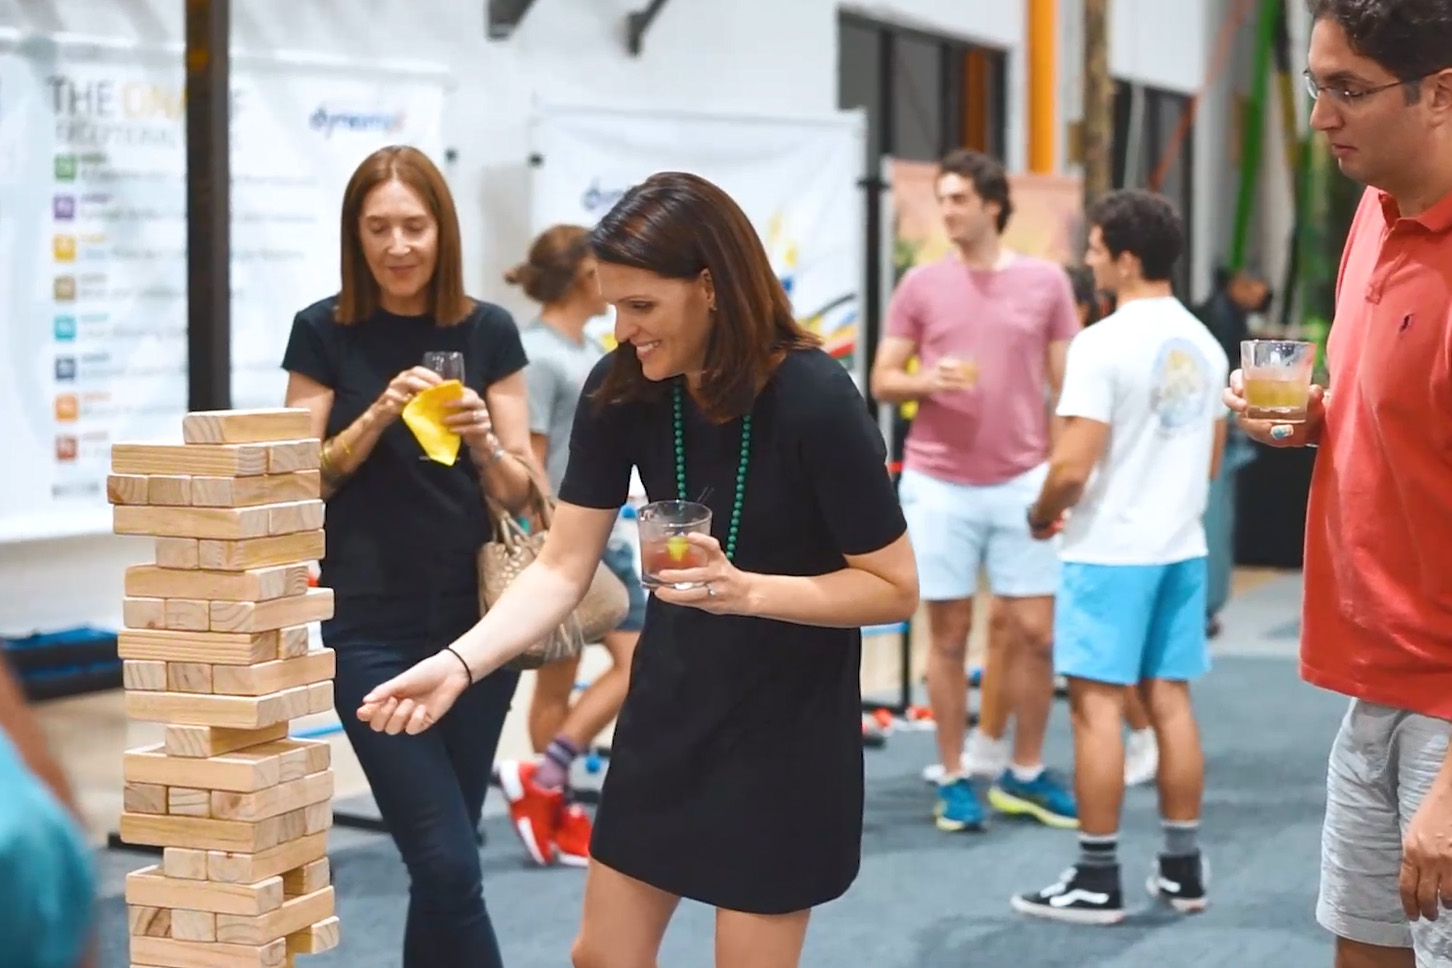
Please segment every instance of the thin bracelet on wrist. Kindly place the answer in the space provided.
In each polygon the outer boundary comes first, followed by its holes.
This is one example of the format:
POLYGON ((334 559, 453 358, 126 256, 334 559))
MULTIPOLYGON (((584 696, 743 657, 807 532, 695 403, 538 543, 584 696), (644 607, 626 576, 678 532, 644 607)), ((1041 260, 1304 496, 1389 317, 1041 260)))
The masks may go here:
POLYGON ((459 652, 451 645, 444 647, 447 651, 455 656, 463 667, 469 680, 470 686, 475 683, 474 675, 467 662, 459 652))

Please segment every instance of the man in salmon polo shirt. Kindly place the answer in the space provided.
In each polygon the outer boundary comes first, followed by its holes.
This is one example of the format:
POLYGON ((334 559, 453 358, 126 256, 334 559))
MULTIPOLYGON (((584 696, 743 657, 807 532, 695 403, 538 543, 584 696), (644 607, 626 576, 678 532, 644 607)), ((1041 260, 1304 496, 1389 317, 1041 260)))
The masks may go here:
POLYGON ((1330 752, 1317 919, 1337 936, 1335 968, 1449 968, 1452 960, 1452 769, 1448 742, 1452 713, 1452 388, 1452 0, 1309 0, 1312 28, 1306 77, 1315 101, 1310 125, 1326 137, 1344 175, 1367 186, 1345 242, 1328 353, 1329 391, 1315 389, 1307 422, 1279 425, 1245 419, 1241 374, 1232 374, 1226 399, 1251 437, 1280 446, 1318 446, 1307 513, 1301 665, 1306 681, 1352 698, 1330 752))
POLYGON ((1044 770, 1042 746, 1053 699, 1052 627, 1060 565, 1054 545, 1033 540, 1023 510, 1036 498, 1045 475, 1053 411, 1062 379, 1067 345, 1081 328, 1069 280, 1059 265, 1005 250, 1000 240, 1013 210, 1006 175, 1000 163, 978 152, 956 151, 941 160, 935 187, 952 251, 941 260, 909 270, 893 296, 871 374, 873 396, 888 403, 917 402, 919 408, 905 443, 900 496, 916 557, 929 626, 928 693, 935 721, 942 772, 937 781, 936 824, 942 831, 982 830, 987 819, 966 772, 993 771, 989 802, 1000 812, 1030 816, 1054 827, 1077 827, 1077 811, 1071 790, 1044 770), (978 576, 985 567, 1007 638, 1006 685, 1015 720, 1012 743, 975 734, 964 757, 967 696, 966 653, 978 576), (909 373, 908 362, 916 356, 919 366, 909 373))

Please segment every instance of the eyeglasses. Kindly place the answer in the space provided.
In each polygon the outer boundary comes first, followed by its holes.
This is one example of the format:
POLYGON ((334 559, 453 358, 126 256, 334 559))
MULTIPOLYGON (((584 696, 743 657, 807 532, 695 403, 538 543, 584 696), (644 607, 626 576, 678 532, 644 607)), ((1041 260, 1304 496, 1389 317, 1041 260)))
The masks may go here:
POLYGON ((1303 79, 1307 93, 1315 100, 1323 93, 1328 94, 1344 105, 1353 106, 1358 104, 1373 95, 1411 82, 1399 80, 1369 88, 1357 90, 1340 87, 1333 87, 1318 84, 1308 70, 1303 72, 1303 79))

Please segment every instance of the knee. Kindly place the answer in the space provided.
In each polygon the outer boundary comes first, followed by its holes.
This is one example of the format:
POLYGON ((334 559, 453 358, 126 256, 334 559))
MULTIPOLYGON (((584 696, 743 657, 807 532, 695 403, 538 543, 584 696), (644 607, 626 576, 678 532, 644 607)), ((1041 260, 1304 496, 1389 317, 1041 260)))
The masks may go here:
POLYGON ((431 850, 419 856, 407 859, 411 882, 411 899, 423 908, 434 912, 467 911, 483 903, 482 875, 476 843, 471 840, 467 844, 460 842, 445 849, 431 850))
POLYGON ((1016 648, 1024 654, 1046 661, 1052 661, 1054 635, 1052 621, 1035 618, 1031 620, 1020 619, 1013 623, 1012 636, 1016 648))
POLYGON ((609 951, 597 943, 592 943, 583 933, 576 936, 571 948, 571 963, 574 968, 613 968, 619 962, 612 962, 612 957, 609 951))

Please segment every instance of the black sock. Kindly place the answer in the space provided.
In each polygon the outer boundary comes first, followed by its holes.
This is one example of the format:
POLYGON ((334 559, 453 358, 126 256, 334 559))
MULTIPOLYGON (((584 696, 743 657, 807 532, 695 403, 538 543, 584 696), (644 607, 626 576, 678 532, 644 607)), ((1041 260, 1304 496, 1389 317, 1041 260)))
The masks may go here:
POLYGON ((1117 867, 1117 835, 1095 836, 1081 834, 1079 838, 1080 856, 1078 863, 1080 867, 1098 868, 1117 867))

